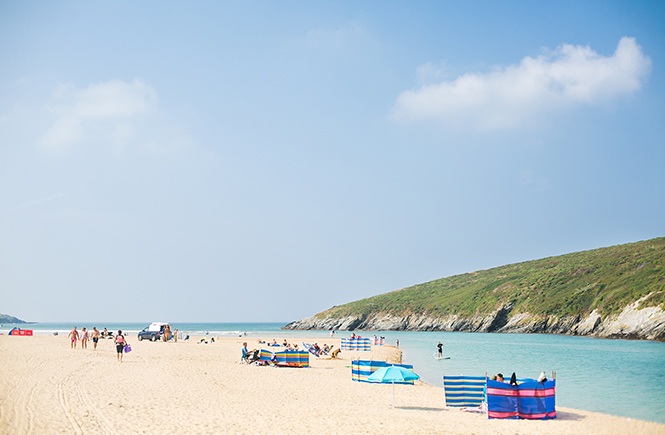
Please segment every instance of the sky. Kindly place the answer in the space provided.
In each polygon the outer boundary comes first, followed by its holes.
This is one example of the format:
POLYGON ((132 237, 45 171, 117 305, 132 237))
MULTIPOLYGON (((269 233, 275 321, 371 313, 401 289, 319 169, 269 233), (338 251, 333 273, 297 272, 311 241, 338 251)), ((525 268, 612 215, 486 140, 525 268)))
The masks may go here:
POLYGON ((665 3, 657 1, 477 1, 199 2, 147 1, 66 1, 0 2, 0 311, 29 321, 186 322, 290 322, 345 303, 440 278, 513 263, 665 236, 665 3))

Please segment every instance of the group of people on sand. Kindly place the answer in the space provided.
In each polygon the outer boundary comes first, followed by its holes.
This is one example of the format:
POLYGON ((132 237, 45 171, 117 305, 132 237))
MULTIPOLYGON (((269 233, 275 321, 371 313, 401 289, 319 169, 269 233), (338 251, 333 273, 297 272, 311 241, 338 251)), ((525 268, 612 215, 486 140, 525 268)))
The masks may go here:
MULTIPOLYGON (((491 375, 488 379, 500 382, 506 382, 502 374, 498 373, 497 375, 491 375)), ((521 382, 517 380, 515 371, 513 372, 508 383, 511 385, 517 385, 521 382)), ((536 381, 542 383, 548 380, 544 371, 543 370, 538 377, 536 381)))
POLYGON ((92 331, 88 331, 86 327, 83 327, 79 333, 76 326, 74 326, 72 331, 69 332, 68 337, 70 340, 70 347, 74 350, 77 346, 77 342, 80 341, 81 343, 81 349, 87 349, 88 341, 91 338, 93 342, 93 350, 96 350, 98 345, 99 339, 102 333, 95 327, 93 327, 92 331))
MULTIPOLYGON (((70 341, 70 348, 75 349, 79 340, 81 343, 81 349, 87 349, 88 340, 91 338, 93 342, 93 350, 97 349, 99 338, 113 338, 113 333, 108 332, 106 328, 101 332, 95 327, 90 332, 84 326, 79 333, 76 326, 75 325, 68 335, 70 341)), ((120 329, 113 339, 116 346, 117 358, 118 361, 122 362, 123 354, 126 351, 125 346, 130 345, 120 329)), ((126 350, 129 351, 130 347, 126 350)))
MULTIPOLYGON (((169 342, 170 339, 173 338, 174 342, 177 342, 179 333, 178 329, 175 329, 172 333, 170 326, 172 326, 167 324, 161 327, 161 331, 160 331, 162 338, 163 342, 169 342)), ((206 331, 206 335, 208 335, 208 331, 206 331)))
MULTIPOLYGON (((280 345, 275 338, 270 342, 262 340, 260 338, 256 340, 259 344, 263 344, 267 346, 278 347, 282 346, 287 351, 298 351, 299 347, 297 343, 292 344, 288 342, 286 337, 280 345)), ((330 346, 324 343, 322 347, 317 344, 319 343, 314 343, 310 349, 304 349, 304 351, 310 351, 317 356, 323 355, 327 355, 333 347, 332 345, 330 346)), ((243 358, 245 353, 249 352, 246 347, 247 343, 245 342, 243 345, 243 358)))

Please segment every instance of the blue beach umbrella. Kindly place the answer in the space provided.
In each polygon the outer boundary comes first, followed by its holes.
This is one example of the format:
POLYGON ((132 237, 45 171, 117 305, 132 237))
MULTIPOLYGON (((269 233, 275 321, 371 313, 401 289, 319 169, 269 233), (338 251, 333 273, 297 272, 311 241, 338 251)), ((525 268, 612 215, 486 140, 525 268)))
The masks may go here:
POLYGON ((400 382, 413 381, 418 379, 421 377, 411 370, 398 366, 387 366, 375 371, 375 372, 368 376, 367 380, 370 382, 383 383, 393 383, 393 409, 395 406, 395 390, 394 388, 395 382, 400 382))

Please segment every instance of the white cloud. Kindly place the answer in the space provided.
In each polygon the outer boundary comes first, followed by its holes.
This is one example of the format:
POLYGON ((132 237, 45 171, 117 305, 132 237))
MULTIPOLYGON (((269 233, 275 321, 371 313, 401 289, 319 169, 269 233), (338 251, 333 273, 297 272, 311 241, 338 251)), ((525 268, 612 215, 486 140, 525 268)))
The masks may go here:
POLYGON ((433 62, 428 62, 418 67, 416 73, 418 83, 423 85, 432 83, 440 81, 444 76, 446 72, 446 63, 442 61, 437 64, 431 63, 433 62))
MULTIPOLYGON (((541 115, 576 105, 601 103, 638 90, 651 71, 651 59, 644 55, 634 38, 622 37, 613 55, 608 57, 600 55, 587 46, 562 45, 551 53, 535 57, 525 57, 520 64, 494 70, 488 73, 469 73, 450 81, 446 81, 403 92, 398 96, 392 116, 394 120, 405 121, 431 120, 451 126, 469 126, 487 130, 519 127, 541 115)), ((426 65, 418 70, 431 68, 426 65)))
POLYGON ((56 118, 50 127, 41 138, 41 143, 48 148, 59 149, 66 148, 78 142, 88 134, 94 132, 124 140, 132 132, 132 121, 149 111, 154 104, 157 98, 156 90, 139 80, 135 80, 130 83, 119 80, 112 80, 91 85, 84 89, 76 89, 69 85, 59 85, 56 89, 49 105, 56 118))

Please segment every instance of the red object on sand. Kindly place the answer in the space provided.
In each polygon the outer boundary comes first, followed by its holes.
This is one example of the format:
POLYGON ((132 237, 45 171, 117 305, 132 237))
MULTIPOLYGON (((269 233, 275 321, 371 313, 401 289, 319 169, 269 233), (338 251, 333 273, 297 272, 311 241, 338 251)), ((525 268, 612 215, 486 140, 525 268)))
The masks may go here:
POLYGON ((18 329, 14 329, 10 331, 10 335, 33 336, 33 330, 26 330, 18 329))

